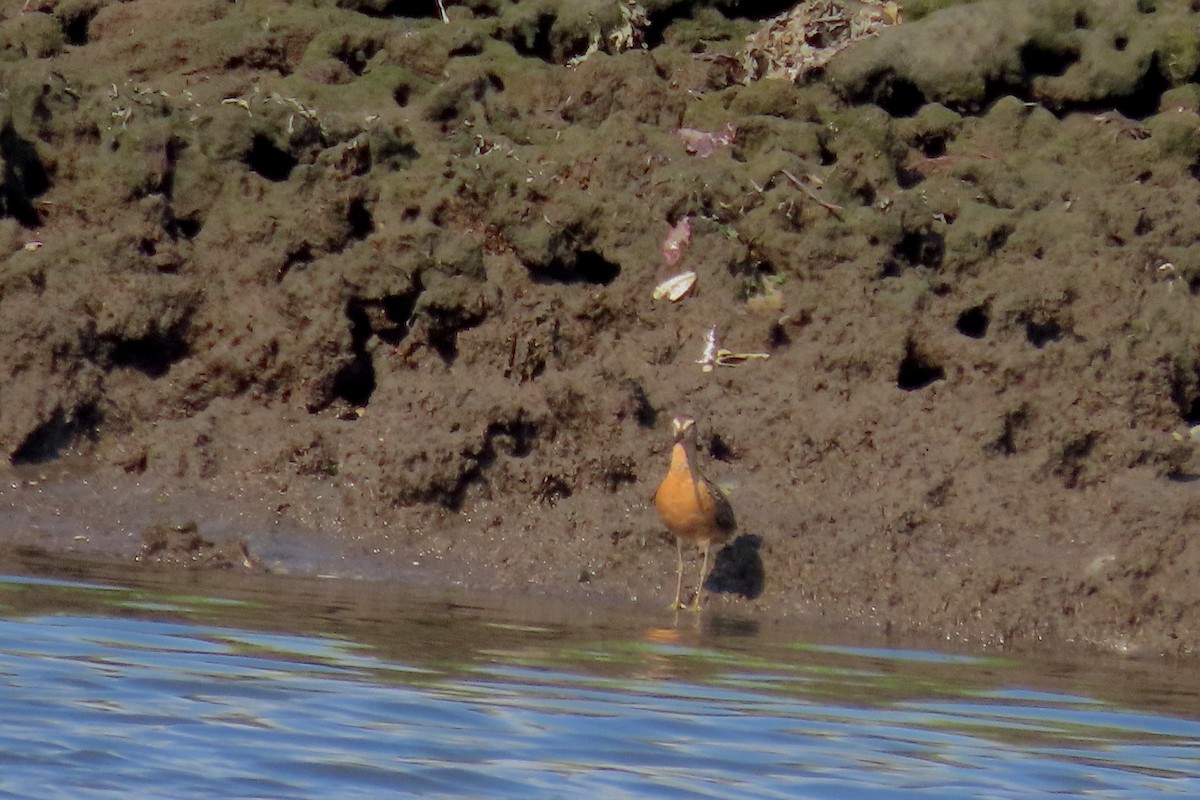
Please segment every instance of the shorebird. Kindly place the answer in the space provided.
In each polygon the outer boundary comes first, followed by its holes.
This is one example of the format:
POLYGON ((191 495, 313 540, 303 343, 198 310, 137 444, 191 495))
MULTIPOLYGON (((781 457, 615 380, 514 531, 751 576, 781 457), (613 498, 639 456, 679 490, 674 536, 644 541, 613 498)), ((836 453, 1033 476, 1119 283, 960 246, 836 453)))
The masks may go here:
POLYGON ((688 608, 699 611, 701 606, 701 596, 707 571, 711 544, 726 542, 737 529, 732 507, 723 492, 700 473, 697 463, 695 419, 682 414, 673 420, 674 443, 667 474, 655 493, 654 503, 664 524, 676 540, 678 559, 677 590, 671 609, 685 608, 681 601, 683 574, 683 539, 695 544, 703 551, 703 560, 694 602, 688 608))

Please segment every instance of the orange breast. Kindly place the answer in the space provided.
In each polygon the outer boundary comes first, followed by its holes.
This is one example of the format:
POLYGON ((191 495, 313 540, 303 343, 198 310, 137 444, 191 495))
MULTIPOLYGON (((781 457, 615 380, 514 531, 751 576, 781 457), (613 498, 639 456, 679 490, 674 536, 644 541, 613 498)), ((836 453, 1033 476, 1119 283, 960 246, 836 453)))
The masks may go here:
POLYGON ((686 453, 682 445, 676 444, 673 449, 671 463, 666 476, 660 485, 654 497, 655 505, 665 525, 673 535, 698 543, 721 541, 727 534, 718 526, 716 503, 705 481, 693 478, 693 473, 688 464, 686 453))

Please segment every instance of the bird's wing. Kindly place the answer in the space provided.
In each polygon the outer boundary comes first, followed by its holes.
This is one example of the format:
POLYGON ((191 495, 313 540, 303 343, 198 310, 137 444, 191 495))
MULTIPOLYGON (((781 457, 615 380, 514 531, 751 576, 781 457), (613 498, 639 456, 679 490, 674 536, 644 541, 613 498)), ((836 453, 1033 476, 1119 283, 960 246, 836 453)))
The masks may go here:
POLYGON ((716 522, 720 530, 731 534, 737 530, 737 523, 731 503, 723 492, 709 480, 705 479, 706 487, 715 504, 716 522))

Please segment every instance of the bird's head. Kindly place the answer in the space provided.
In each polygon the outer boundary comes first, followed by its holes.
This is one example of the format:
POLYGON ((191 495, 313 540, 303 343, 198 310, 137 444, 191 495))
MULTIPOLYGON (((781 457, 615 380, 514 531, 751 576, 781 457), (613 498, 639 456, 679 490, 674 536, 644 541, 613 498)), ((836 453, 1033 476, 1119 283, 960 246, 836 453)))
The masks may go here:
POLYGON ((696 437, 696 432, 695 421, 693 417, 686 415, 680 415, 673 419, 672 424, 673 434, 676 442, 695 441, 696 437))

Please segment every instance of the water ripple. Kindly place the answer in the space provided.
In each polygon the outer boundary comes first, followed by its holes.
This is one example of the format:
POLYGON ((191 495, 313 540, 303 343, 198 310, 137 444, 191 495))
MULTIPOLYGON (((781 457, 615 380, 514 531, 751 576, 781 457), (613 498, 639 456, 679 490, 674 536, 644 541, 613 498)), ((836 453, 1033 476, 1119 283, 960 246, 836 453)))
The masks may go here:
POLYGON ((188 607, 176 597, 113 603, 112 590, 79 584, 9 580, 6 592, 39 592, 39 613, 7 613, 0 629, 0 797, 374 797, 391 792, 428 797, 795 797, 1014 798, 1061 794, 1116 798, 1160 793, 1200 797, 1200 719, 1117 706, 1089 695, 1004 682, 1007 666, 992 659, 870 648, 726 645, 662 643, 663 633, 583 641, 584 634, 487 621, 508 643, 482 642, 453 659, 444 650, 446 631, 421 623, 404 634, 291 633, 213 624, 163 609, 188 607), (69 592, 57 614, 45 592, 69 592), (436 641, 412 637, 412 630, 438 631, 436 641), (93 596, 91 613, 81 610, 80 592, 93 596))

